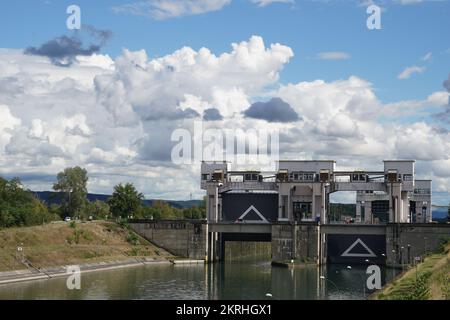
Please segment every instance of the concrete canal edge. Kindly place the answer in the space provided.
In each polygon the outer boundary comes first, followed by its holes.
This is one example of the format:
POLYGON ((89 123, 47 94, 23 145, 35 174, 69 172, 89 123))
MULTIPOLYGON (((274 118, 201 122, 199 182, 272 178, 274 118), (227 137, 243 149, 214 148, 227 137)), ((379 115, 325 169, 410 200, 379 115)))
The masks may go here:
POLYGON ((193 259, 173 259, 168 261, 171 261, 169 262, 175 265, 184 265, 201 264, 205 264, 205 260, 193 259))
MULTIPOLYGON (((40 272, 32 270, 20 270, 4 272, 0 272, 0 285, 3 285, 29 281, 42 280, 64 277, 71 275, 67 273, 67 266, 60 266, 51 268, 43 269, 40 272)), ((130 259, 130 260, 110 262, 104 262, 92 264, 85 264, 79 265, 81 274, 85 273, 129 268, 146 265, 166 265, 172 263, 168 260, 157 260, 135 259, 130 259)))

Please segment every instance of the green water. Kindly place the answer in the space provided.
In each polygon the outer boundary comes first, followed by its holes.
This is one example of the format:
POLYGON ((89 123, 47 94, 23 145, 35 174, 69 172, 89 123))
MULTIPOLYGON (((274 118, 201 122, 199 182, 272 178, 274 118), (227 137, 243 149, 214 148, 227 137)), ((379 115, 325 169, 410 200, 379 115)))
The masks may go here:
MULTIPOLYGON (((151 265, 81 274, 81 290, 67 290, 66 278, 61 278, 5 285, 0 285, 0 299, 164 299, 275 299, 365 299, 369 292, 364 286, 366 266, 354 266, 348 270, 345 265, 335 265, 319 268, 315 266, 293 269, 278 267, 272 267, 268 261, 247 262, 230 262, 211 265, 194 265, 190 266, 170 265, 151 265), (271 294, 271 298, 266 297, 267 292, 271 294)), ((390 281, 398 271, 391 269, 382 269, 382 282, 390 281)))

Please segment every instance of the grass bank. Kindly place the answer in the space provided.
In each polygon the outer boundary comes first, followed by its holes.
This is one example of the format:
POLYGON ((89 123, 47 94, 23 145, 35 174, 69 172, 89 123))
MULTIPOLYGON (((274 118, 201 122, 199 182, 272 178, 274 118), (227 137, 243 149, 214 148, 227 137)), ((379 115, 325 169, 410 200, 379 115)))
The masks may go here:
POLYGON ((20 261, 22 256, 34 266, 40 268, 64 265, 117 261, 129 259, 133 257, 140 257, 153 258, 159 260, 165 260, 173 258, 169 253, 155 246, 125 227, 113 222, 99 221, 91 222, 58 222, 41 226, 5 229, 0 231, 0 271, 8 271, 26 269, 25 265, 20 261), (17 251, 18 246, 23 248, 22 252, 17 251))
POLYGON ((405 272, 381 290, 373 294, 369 299, 380 300, 450 300, 450 243, 442 247, 442 252, 429 255, 425 258, 423 262, 405 272))

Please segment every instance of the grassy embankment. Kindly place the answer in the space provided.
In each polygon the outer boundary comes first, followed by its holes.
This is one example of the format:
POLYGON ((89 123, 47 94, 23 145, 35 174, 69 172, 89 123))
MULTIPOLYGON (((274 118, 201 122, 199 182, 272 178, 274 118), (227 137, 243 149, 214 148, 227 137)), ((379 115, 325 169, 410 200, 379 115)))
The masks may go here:
POLYGON ((442 252, 432 254, 426 257, 424 261, 406 272, 400 276, 381 290, 372 295, 370 299, 387 300, 435 300, 450 299, 450 243, 442 247, 442 252))
POLYGON ((18 259, 17 247, 22 245, 25 258, 38 268, 74 264, 79 264, 125 260, 136 257, 144 257, 165 260, 172 257, 169 253, 155 246, 123 226, 112 222, 98 221, 84 223, 78 222, 61 222, 32 227, 13 228, 0 230, 0 271, 27 269, 18 259))

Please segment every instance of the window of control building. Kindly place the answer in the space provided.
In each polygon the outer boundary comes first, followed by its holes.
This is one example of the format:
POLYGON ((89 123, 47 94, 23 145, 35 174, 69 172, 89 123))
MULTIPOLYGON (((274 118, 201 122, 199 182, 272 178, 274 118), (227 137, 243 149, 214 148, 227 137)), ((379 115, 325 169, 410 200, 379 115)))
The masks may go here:
POLYGON ((258 174, 254 173, 246 173, 244 176, 245 181, 258 181, 258 174))
POLYGON ((357 182, 365 182, 366 180, 366 174, 360 173, 355 173, 351 175, 352 181, 357 182))
POLYGON ((403 177, 403 181, 413 181, 413 176, 410 174, 404 174, 403 177))
POLYGON ((429 189, 420 189, 416 188, 414 191, 415 194, 431 194, 431 190, 429 189))

